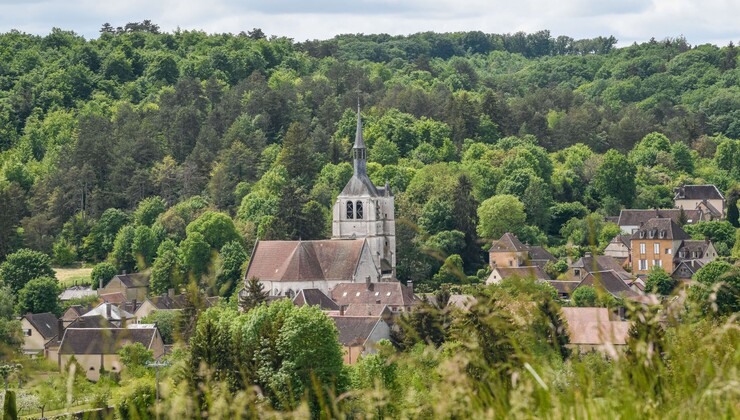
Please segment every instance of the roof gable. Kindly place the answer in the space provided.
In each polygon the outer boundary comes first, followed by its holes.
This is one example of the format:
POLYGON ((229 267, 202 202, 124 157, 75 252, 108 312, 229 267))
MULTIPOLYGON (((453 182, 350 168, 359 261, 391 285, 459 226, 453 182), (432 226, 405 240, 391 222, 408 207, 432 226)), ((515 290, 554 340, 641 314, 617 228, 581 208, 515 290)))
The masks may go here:
POLYGON ((511 233, 507 232, 498 240, 493 242, 489 252, 524 252, 528 250, 528 247, 521 243, 517 237, 511 233))
POLYGON ((23 316, 39 333, 44 339, 48 339, 52 338, 58 334, 58 320, 55 315, 48 313, 30 314, 30 313, 23 316))
POLYGON ((692 200, 697 199, 702 200, 719 199, 724 200, 725 198, 715 185, 709 184, 703 185, 685 185, 674 189, 675 195, 673 200, 687 199, 692 200))
POLYGON ((578 287, 585 286, 600 287, 616 297, 633 297, 638 295, 638 293, 631 289, 619 276, 614 270, 591 272, 579 283, 578 287))
POLYGON ((338 333, 339 342, 344 346, 356 346, 363 345, 372 333, 378 323, 383 322, 379 317, 371 316, 332 316, 331 318, 335 323, 338 333))
POLYGON ((120 281, 123 286, 127 288, 134 288, 149 287, 149 280, 150 276, 146 273, 134 273, 130 274, 125 274, 117 275, 113 278, 120 281))
POLYGON ((302 306, 306 305, 311 306, 319 306, 322 310, 331 311, 335 311, 339 310, 339 306, 328 296, 318 289, 301 289, 293 299, 293 303, 297 306, 302 306))
POLYGON ((141 343, 145 348, 149 349, 156 338, 157 332, 157 328, 137 328, 133 329, 123 328, 67 328, 64 333, 60 347, 59 354, 115 354, 122 348, 127 345, 135 343, 141 343))

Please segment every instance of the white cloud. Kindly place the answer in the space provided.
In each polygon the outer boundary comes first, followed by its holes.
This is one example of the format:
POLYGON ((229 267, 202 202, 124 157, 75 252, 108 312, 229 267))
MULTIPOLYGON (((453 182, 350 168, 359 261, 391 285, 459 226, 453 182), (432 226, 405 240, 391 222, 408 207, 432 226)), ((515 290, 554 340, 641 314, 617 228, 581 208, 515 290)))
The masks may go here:
POLYGON ((89 38, 97 37, 100 26, 106 22, 119 26, 131 21, 152 20, 167 32, 178 28, 203 30, 207 32, 238 32, 260 26, 265 33, 291 37, 299 41, 307 39, 325 39, 341 33, 377 33, 406 34, 424 31, 436 32, 479 30, 490 33, 503 33, 549 29, 553 35, 566 35, 578 38, 613 35, 624 45, 648 40, 652 37, 659 39, 684 35, 691 44, 710 42, 723 45, 731 40, 740 41, 740 27, 736 23, 740 10, 740 1, 728 0, 582 0, 562 0, 558 2, 543 0, 504 1, 500 0, 311 0, 211 0, 206 2, 191 0, 131 0, 115 2, 88 0, 73 2, 58 0, 0 0, 0 32, 16 29, 37 34, 47 34, 53 26, 72 30, 89 38))

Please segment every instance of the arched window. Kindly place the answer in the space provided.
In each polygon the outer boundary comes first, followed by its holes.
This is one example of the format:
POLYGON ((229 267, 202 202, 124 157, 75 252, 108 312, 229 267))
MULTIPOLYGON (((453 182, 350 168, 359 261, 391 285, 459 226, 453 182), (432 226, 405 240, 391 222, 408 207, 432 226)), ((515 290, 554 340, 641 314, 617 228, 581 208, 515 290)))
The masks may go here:
POLYGON ((346 215, 347 219, 353 219, 354 217, 354 211, 353 202, 349 201, 346 204, 346 215))
POLYGON ((363 219, 363 204, 361 201, 357 201, 356 204, 356 219, 363 219))

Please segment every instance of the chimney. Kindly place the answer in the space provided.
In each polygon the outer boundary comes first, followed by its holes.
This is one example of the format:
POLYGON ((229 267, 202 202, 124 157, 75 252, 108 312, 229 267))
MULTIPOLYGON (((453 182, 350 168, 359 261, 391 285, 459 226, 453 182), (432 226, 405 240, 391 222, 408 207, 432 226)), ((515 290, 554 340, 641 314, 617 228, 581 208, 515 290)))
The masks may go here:
POLYGON ((413 282, 412 280, 408 280, 407 283, 407 287, 408 287, 410 292, 412 293, 414 292, 413 287, 413 282))
POLYGON ((124 275, 124 277, 127 273, 127 271, 126 270, 122 270, 122 275, 124 275))
POLYGON ((103 287, 103 279, 102 276, 99 280, 98 290, 103 289, 104 285, 103 287))
POLYGON ((345 305, 340 305, 339 310, 339 314, 340 316, 344 316, 345 314, 345 305))
POLYGON ((108 320, 110 320, 112 318, 111 309, 111 303, 105 303, 106 309, 106 315, 108 320))
POLYGON ((169 288, 167 294, 170 299, 174 299, 175 293, 174 288, 169 288))
POLYGON ((585 252, 584 257, 592 257, 592 253, 590 252, 585 252))
POLYGON ((58 334, 57 336, 60 341, 62 337, 64 329, 64 322, 62 318, 59 318, 58 321, 58 334))
POLYGON ((133 299, 132 304, 132 313, 136 311, 137 307, 137 299, 133 299))

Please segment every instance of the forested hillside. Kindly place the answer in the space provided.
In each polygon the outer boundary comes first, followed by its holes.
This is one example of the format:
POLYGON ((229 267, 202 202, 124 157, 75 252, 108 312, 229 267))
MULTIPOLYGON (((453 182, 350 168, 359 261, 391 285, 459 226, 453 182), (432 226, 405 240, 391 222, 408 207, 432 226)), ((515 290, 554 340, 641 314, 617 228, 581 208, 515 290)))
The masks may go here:
MULTIPOLYGON (((486 244, 509 229, 530 243, 548 245, 557 256, 581 252, 579 247, 604 246, 619 230, 603 220, 623 208, 672 207, 672 188, 682 183, 715 183, 729 198, 729 222, 737 226, 737 197, 740 193, 740 70, 735 46, 691 45, 685 39, 670 39, 617 48, 614 37, 585 40, 551 37, 549 33, 499 35, 476 32, 446 34, 424 33, 409 36, 341 35, 329 40, 298 43, 279 37, 266 38, 259 29, 237 35, 184 31, 161 33, 149 22, 116 29, 106 24, 97 40, 88 40, 59 28, 42 37, 14 32, 0 34, 0 259, 22 247, 50 254, 60 266, 78 260, 93 264, 108 260, 116 270, 154 268, 153 289, 163 292, 185 274, 218 276, 219 292, 229 294, 256 239, 315 239, 330 236, 331 204, 352 173, 350 150, 360 98, 371 178, 378 186, 388 181, 397 198, 398 276, 432 290, 440 283, 476 282, 486 244)), ((713 238, 721 254, 730 255, 735 241, 734 231, 719 228, 713 238)))

